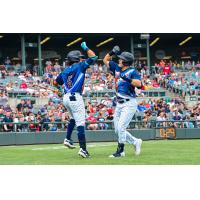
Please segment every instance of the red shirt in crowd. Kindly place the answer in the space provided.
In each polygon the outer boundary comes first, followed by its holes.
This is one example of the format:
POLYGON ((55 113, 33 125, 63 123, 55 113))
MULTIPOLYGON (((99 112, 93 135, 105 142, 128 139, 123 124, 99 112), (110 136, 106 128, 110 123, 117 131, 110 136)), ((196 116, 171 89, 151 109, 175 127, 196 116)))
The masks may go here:
POLYGON ((50 65, 49 64, 46 68, 46 70, 47 72, 52 70, 52 66, 50 65))
POLYGON ((160 87, 158 83, 155 81, 153 81, 152 85, 155 89, 156 88, 160 87))
POLYGON ((165 66, 165 63, 162 59, 159 64, 162 68, 163 67, 165 66))
POLYGON ((113 109, 112 108, 108 108, 107 111, 110 115, 111 114, 113 113, 113 109))
POLYGON ((89 109, 90 113, 95 113, 96 112, 96 108, 95 108, 91 106, 89 109))
POLYGON ((165 65, 163 69, 163 73, 165 74, 169 74, 171 70, 170 71, 170 66, 169 65, 165 65))
POLYGON ((95 117, 94 116, 90 116, 86 119, 90 122, 96 122, 97 121, 95 117))
POLYGON ((28 87, 26 83, 27 82, 22 82, 20 86, 20 89, 27 89, 28 87))

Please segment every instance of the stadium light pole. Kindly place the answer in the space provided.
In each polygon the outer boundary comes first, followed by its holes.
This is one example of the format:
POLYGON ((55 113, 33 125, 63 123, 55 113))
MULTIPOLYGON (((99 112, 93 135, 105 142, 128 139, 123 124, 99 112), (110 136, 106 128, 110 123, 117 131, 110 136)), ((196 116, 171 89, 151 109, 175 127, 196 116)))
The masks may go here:
POLYGON ((21 53, 22 63, 22 67, 23 69, 26 65, 26 61, 25 48, 25 37, 23 33, 21 36, 21 53))
POLYGON ((150 34, 141 34, 140 37, 143 41, 144 38, 146 40, 146 44, 147 56, 147 64, 149 68, 150 66, 150 49, 149 44, 150 34))
POLYGON ((134 39, 132 34, 130 37, 131 53, 133 54, 134 56, 134 39))
POLYGON ((147 50, 147 66, 150 67, 150 50, 149 43, 149 39, 146 40, 147 50))
POLYGON ((39 75, 42 76, 42 57, 41 42, 41 34, 38 34, 38 56, 39 70, 39 75))

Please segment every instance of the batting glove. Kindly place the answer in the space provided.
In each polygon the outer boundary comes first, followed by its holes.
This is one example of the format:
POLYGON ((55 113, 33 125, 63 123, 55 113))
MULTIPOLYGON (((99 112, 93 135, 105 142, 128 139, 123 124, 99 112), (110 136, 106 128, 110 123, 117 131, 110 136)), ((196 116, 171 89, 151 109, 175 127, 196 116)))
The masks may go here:
POLYGON ((130 83, 132 82, 132 79, 130 79, 124 75, 121 75, 120 73, 120 78, 121 78, 126 81, 130 83))
POLYGON ((120 53, 120 49, 119 46, 114 46, 114 47, 109 53, 110 56, 117 55, 121 54, 120 53))
POLYGON ((81 44, 81 48, 85 51, 88 51, 89 49, 86 44, 86 42, 82 42, 81 44))

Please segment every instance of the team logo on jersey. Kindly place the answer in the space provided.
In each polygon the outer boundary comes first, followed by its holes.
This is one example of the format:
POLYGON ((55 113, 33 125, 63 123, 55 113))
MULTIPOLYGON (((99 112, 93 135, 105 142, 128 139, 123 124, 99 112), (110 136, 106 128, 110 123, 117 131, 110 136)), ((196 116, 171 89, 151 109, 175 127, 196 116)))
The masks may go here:
POLYGON ((129 73, 126 73, 125 75, 128 79, 129 77, 129 73))
MULTIPOLYGON (((129 73, 126 73, 122 76, 126 76, 124 77, 129 78, 129 73)), ((120 81, 125 82, 127 82, 121 78, 120 77, 120 81)))
POLYGON ((69 75, 67 79, 67 84, 69 88, 71 88, 73 84, 72 81, 72 75, 69 75))

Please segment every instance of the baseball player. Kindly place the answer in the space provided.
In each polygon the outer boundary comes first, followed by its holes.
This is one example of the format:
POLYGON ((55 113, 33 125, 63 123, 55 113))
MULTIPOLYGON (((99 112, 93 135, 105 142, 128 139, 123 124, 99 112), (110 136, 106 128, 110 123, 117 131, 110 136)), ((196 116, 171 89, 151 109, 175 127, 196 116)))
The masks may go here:
POLYGON ((130 67, 134 60, 133 54, 126 52, 122 52, 120 55, 120 48, 116 45, 104 58, 104 63, 113 73, 115 77, 116 81, 115 85, 116 87, 116 95, 117 103, 115 112, 114 117, 114 123, 115 131, 118 135, 118 144, 117 151, 109 157, 120 157, 125 156, 124 147, 125 143, 129 143, 134 145, 136 155, 139 155, 141 151, 142 140, 138 139, 133 136, 126 130, 136 111, 137 107, 136 96, 135 91, 135 87, 141 87, 140 75, 138 73, 134 68, 130 67), (118 64, 111 60, 113 55, 116 55, 119 59, 118 64))
POLYGON ((81 45, 82 49, 87 52, 88 57, 85 61, 81 61, 81 57, 83 56, 79 50, 70 51, 67 56, 68 66, 64 70, 64 71, 59 74, 55 81, 55 85, 64 85, 64 92, 63 103, 70 113, 71 117, 70 121, 68 125, 66 137, 64 140, 64 145, 71 149, 75 148, 75 147, 71 139, 72 132, 76 123, 77 129, 78 139, 80 147, 78 154, 84 158, 88 158, 90 156, 86 148, 85 127, 85 107, 82 95, 83 86, 85 77, 85 73, 87 69, 92 64, 96 61, 98 57, 96 56, 94 52, 87 47, 86 42, 82 42, 81 45))

